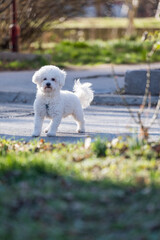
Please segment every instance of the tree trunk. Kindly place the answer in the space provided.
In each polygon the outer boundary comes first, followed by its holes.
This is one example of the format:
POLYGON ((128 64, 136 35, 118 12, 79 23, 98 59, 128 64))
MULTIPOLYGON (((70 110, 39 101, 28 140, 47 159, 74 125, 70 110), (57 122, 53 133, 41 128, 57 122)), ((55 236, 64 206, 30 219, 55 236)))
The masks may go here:
POLYGON ((159 1, 156 12, 155 17, 156 18, 158 18, 159 20, 160 16, 160 1, 159 1))
POLYGON ((134 17, 136 16, 136 12, 138 7, 138 2, 140 1, 137 1, 137 4, 134 4, 134 0, 129 0, 127 1, 129 9, 128 14, 128 21, 129 21, 126 33, 127 36, 131 36, 133 35, 135 31, 134 22, 134 17))
POLYGON ((98 17, 102 16, 101 15, 101 0, 96 0, 96 4, 95 2, 96 8, 96 12, 98 17))

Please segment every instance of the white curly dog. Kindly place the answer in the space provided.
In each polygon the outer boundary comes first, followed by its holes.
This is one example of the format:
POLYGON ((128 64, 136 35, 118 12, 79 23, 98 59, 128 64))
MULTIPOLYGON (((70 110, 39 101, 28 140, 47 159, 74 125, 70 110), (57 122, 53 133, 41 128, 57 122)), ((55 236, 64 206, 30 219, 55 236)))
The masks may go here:
POLYGON ((48 126, 45 130, 48 136, 55 136, 59 125, 63 117, 67 117, 69 115, 73 116, 77 124, 77 132, 81 133, 85 132, 85 124, 83 110, 84 108, 88 107, 93 99, 93 92, 91 89, 91 84, 87 83, 81 84, 79 80, 76 81, 73 89, 74 93, 69 91, 65 91, 61 90, 65 83, 66 74, 65 71, 61 70, 57 67, 52 65, 48 65, 42 67, 37 71, 33 74, 32 81, 33 83, 37 84, 37 91, 36 98, 34 104, 34 111, 35 115, 34 124, 34 130, 32 136, 36 137, 40 136, 42 128, 43 121, 45 117, 52 119, 48 126))

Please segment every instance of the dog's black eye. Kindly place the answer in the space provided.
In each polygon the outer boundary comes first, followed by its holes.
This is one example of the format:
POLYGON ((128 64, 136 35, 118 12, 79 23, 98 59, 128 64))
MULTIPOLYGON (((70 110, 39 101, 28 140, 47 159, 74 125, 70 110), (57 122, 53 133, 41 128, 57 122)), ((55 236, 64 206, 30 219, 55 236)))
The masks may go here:
POLYGON ((46 78, 43 79, 44 81, 48 79, 46 78))
POLYGON ((52 81, 55 81, 55 78, 51 78, 52 81))

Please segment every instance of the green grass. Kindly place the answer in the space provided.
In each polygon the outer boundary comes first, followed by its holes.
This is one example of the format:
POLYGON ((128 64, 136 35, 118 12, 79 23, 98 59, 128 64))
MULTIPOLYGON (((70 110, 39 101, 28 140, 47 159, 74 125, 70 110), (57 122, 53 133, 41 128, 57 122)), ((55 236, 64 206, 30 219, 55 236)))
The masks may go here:
MULTIPOLYGON (((47 29, 48 30, 54 29, 55 27, 60 28, 94 28, 92 27, 99 28, 126 28, 128 25, 128 19, 126 18, 115 18, 103 17, 99 17, 97 18, 75 18, 71 19, 59 24, 53 22, 53 23, 48 24, 47 29)), ((138 28, 160 28, 160 21, 159 19, 151 18, 135 18, 134 23, 135 27, 138 28)))
POLYGON ((45 58, 44 57, 37 54, 37 58, 34 60, 27 60, 17 61, 19 60, 11 61, 0 61, 0 70, 18 70, 35 69, 41 67, 41 66, 49 64, 49 61, 45 58))
POLYGON ((29 240, 49 239, 64 240, 113 240, 117 239, 124 240, 140 239, 159 240, 160 236, 160 209, 159 205, 160 191, 160 162, 159 143, 154 143, 150 144, 129 138, 126 142, 119 139, 110 142, 98 139, 86 149, 83 143, 73 144, 54 144, 46 143, 42 140, 28 143, 4 140, 0 139, 0 239, 5 240, 29 240))
MULTIPOLYGON (((100 41, 101 40, 93 41, 63 41, 59 43, 55 43, 51 45, 46 43, 42 44, 43 51, 36 48, 38 47, 37 43, 32 44, 32 48, 35 47, 35 53, 37 53, 37 59, 33 61, 24 61, 18 62, 20 61, 8 62, 0 62, 0 70, 7 69, 15 70, 22 69, 35 69, 48 64, 53 64, 62 67, 69 67, 73 65, 79 65, 77 66, 87 65, 106 64, 110 63, 119 64, 135 64, 142 63, 146 62, 146 57, 148 53, 152 47, 152 41, 147 41, 143 42, 140 40, 118 39, 120 40, 100 41), (43 56, 43 54, 51 54, 51 61, 47 61, 43 56)), ((156 62, 160 61, 160 49, 153 54, 150 62, 156 62)))
MULTIPOLYGON (((56 45, 53 50, 49 50, 53 57, 52 59, 54 63, 69 65, 85 65, 104 64, 108 63, 121 64, 134 64, 146 62, 146 57, 151 48, 152 44, 151 42, 145 42, 143 43, 139 40, 135 41, 122 39, 123 40, 114 40, 105 42, 101 41, 91 42, 78 42, 64 41, 56 45)), ((151 58, 151 62, 156 62, 160 61, 160 55, 158 50, 151 58)))

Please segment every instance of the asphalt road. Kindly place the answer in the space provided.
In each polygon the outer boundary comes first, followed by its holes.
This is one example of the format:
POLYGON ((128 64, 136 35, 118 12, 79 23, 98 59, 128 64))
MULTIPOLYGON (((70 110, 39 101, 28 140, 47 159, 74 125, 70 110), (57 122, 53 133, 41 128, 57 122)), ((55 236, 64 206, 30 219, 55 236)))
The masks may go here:
MULTIPOLYGON (((88 135, 92 138, 99 136, 104 137, 110 140, 118 136, 122 136, 131 135, 135 134, 138 130, 138 126, 133 120, 125 107, 121 106, 92 106, 85 110, 86 128, 86 134, 78 134, 75 132, 76 128, 76 125, 73 119, 70 117, 63 119, 59 127, 56 137, 47 138, 44 132, 41 137, 47 141, 54 142, 76 142, 80 140, 84 140, 88 135)), ((32 140, 31 136, 33 128, 33 110, 32 105, 22 104, 0 104, 0 137, 10 138, 15 139, 23 139, 27 141, 32 140)), ((160 139, 160 119, 157 119, 155 123, 150 130, 150 140, 156 140, 160 139)), ((148 124, 153 113, 154 109, 150 109, 145 111, 145 113, 143 117, 143 121, 148 124)), ((132 110, 136 116, 137 107, 132 107, 132 110)), ((49 121, 46 118, 43 128, 45 127, 49 121)))

